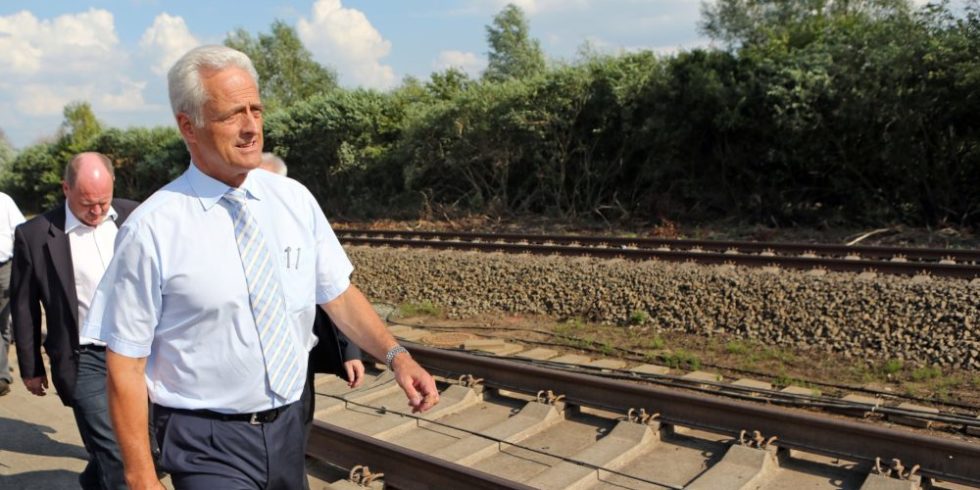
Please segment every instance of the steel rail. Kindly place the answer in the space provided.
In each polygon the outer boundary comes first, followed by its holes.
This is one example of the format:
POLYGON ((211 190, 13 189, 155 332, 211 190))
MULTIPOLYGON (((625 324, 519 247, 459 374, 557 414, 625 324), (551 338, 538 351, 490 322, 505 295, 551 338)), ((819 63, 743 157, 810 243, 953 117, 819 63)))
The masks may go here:
POLYGON ((824 268, 837 271, 858 272, 873 270, 881 273, 912 275, 925 272, 938 276, 968 279, 980 277, 980 265, 956 264, 946 264, 930 262, 907 262, 872 260, 858 260, 796 256, 773 256, 651 249, 631 249, 504 243, 396 239, 349 237, 340 239, 345 245, 359 245, 401 247, 418 247, 447 250, 473 250, 539 254, 543 255, 584 256, 641 260, 655 259, 674 262, 694 262, 710 264, 733 264, 755 266, 774 266, 801 269, 824 268))
POLYGON ((642 248, 670 247, 674 249, 689 249, 698 248, 707 251, 725 252, 733 249, 743 253, 760 253, 765 252, 802 254, 809 253, 842 257, 853 255, 887 260, 900 255, 910 260, 937 261, 945 259, 952 259, 958 262, 980 262, 980 250, 883 246, 873 246, 801 243, 797 242, 756 242, 746 241, 611 237, 576 235, 534 235, 461 232, 405 231, 368 230, 358 229, 336 229, 339 236, 353 238, 358 235, 362 236, 441 239, 452 239, 460 241, 493 241, 566 244, 599 245, 622 247, 632 246, 642 248))
POLYGON ((344 468, 352 468, 359 465, 367 465, 373 473, 384 473, 385 488, 412 490, 445 489, 502 489, 531 490, 533 487, 447 461, 318 420, 314 420, 306 451, 308 455, 344 468))
POLYGON ((980 486, 980 444, 973 444, 906 431, 892 429, 798 411, 780 409, 764 405, 621 381, 524 365, 514 362, 408 344, 413 357, 432 372, 452 376, 467 374, 483 379, 487 386, 533 394, 546 389, 562 395, 572 404, 603 408, 624 413, 631 409, 645 408, 648 413, 660 413, 662 422, 737 436, 743 430, 760 430, 765 437, 778 436, 778 446, 873 464, 878 456, 885 462, 897 457, 907 467, 919 464, 923 475, 952 482, 980 486))

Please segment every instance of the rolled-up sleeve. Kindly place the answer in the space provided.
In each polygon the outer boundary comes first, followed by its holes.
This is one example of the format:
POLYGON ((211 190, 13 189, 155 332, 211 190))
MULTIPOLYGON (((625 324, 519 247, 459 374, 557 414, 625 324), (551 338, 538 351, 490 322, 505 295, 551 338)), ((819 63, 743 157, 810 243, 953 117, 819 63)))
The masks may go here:
POLYGON ((83 335, 102 340, 112 351, 128 357, 141 358, 149 356, 156 326, 159 322, 162 300, 160 263, 156 245, 149 231, 138 223, 127 222, 120 229, 115 241, 115 253, 96 291, 83 331, 83 335))

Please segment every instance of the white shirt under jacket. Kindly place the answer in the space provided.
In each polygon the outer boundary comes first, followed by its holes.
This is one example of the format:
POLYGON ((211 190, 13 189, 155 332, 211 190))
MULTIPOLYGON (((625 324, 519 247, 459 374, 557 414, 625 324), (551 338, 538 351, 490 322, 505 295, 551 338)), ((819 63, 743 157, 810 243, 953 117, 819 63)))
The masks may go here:
MULTIPOLYGON (((82 222, 75 216, 66 202, 65 207, 66 218, 65 232, 69 239, 78 309, 77 315, 78 325, 84 325, 93 295, 113 256, 114 242, 118 229, 115 223, 118 213, 111 206, 104 220, 98 226, 93 227, 82 222)), ((102 341, 80 335, 79 345, 105 345, 102 341)))

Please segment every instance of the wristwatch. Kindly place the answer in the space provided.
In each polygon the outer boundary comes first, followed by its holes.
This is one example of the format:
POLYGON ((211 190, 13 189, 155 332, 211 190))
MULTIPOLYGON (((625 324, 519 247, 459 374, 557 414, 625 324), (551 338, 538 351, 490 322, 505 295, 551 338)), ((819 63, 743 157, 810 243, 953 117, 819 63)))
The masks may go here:
POLYGON ((392 363, 397 355, 403 353, 410 355, 409 351, 404 347, 400 345, 396 345, 386 352, 385 363, 389 371, 393 371, 392 363))

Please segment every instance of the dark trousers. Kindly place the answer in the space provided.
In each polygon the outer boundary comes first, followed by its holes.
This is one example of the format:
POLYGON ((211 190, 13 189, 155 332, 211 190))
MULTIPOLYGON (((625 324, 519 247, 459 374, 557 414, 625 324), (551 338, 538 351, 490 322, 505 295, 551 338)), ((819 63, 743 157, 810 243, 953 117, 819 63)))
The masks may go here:
POLYGON ((71 405, 82 440, 90 458, 85 470, 79 475, 79 483, 84 490, 124 490, 128 488, 125 482, 121 454, 110 421, 106 388, 106 366, 104 349, 95 349, 83 347, 80 351, 78 372, 74 398, 71 405))
POLYGON ((160 447, 160 470, 169 473, 176 490, 297 490, 307 488, 304 452, 304 429, 302 403, 297 402, 287 406, 273 422, 252 425, 249 421, 223 420, 185 410, 177 410, 157 405, 153 406, 153 423, 156 439, 160 447))
POLYGON ((9 346, 11 341, 10 312, 10 291, 9 291, 12 261, 9 260, 0 266, 0 380, 5 380, 8 384, 13 382, 11 371, 9 365, 9 346))

